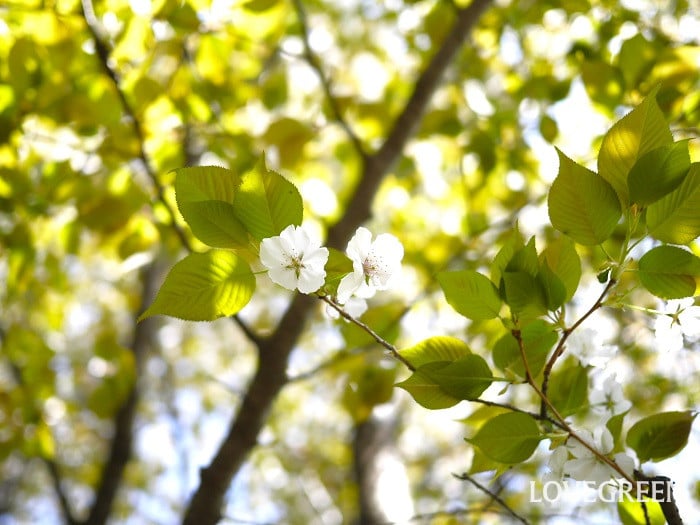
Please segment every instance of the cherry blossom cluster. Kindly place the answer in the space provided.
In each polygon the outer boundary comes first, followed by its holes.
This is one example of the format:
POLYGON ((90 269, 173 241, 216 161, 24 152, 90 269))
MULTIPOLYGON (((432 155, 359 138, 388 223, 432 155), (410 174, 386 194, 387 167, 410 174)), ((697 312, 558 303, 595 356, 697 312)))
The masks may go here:
MULTIPOLYGON (((387 290, 391 281, 400 272, 404 251, 403 246, 397 238, 390 234, 380 234, 372 241, 372 233, 364 227, 359 227, 349 242, 345 253, 353 264, 353 270, 342 278, 338 286, 337 295, 337 302, 342 305, 348 304, 355 311, 355 315, 359 315, 367 308, 364 300, 373 296, 377 290, 387 290)), ((329 250, 321 245, 320 241, 314 238, 301 226, 288 225, 278 236, 263 239, 260 246, 260 259, 272 281, 289 290, 296 290, 305 294, 315 293, 324 285, 326 277, 325 267, 329 257, 329 250)))

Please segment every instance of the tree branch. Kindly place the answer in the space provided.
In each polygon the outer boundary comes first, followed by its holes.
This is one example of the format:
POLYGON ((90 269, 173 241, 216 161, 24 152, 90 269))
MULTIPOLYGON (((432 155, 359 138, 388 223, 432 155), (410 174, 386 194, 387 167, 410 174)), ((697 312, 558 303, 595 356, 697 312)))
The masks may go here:
MULTIPOLYGON (((239 409, 222 444, 209 465, 201 471, 201 480, 185 512, 183 525, 214 525, 220 518, 224 496, 233 478, 255 445, 268 413, 277 395, 287 381, 286 369, 288 360, 314 304, 314 298, 297 293, 272 336, 261 343, 257 368, 239 409)), ((374 154, 365 158, 362 176, 347 206, 348 212, 329 231, 327 245, 342 250, 356 228, 370 216, 371 204, 381 181, 403 150, 405 145, 417 126, 428 103, 440 82, 444 72, 464 41, 467 35, 491 0, 475 0, 469 7, 459 12, 455 24, 441 46, 416 82, 414 91, 381 148, 374 154)))
POLYGON ((461 480, 467 481, 484 493, 506 510, 512 517, 524 524, 529 525, 529 522, 524 518, 515 512, 502 498, 492 491, 478 482, 472 477, 465 473, 459 475, 455 475, 455 477, 461 480))
POLYGON ((396 120, 388 136, 378 151, 365 159, 362 176, 346 208, 348 211, 343 218, 330 229, 328 235, 328 245, 337 248, 342 248, 357 227, 370 218, 373 199, 383 178, 403 151, 406 144, 415 131, 427 107, 445 72, 484 10, 489 6, 492 0, 474 0, 470 6, 457 12, 457 18, 452 28, 431 60, 416 82, 412 94, 396 120))

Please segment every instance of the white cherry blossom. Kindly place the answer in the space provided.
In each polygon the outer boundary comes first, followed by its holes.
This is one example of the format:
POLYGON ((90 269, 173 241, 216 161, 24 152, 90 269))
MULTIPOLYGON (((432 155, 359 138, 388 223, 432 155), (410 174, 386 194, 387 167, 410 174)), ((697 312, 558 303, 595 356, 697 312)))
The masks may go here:
POLYGON ((611 375, 604 380, 601 388, 596 388, 591 391, 589 398, 591 409, 594 413, 602 417, 604 421, 613 416, 627 412, 632 406, 631 402, 624 398, 621 384, 616 381, 615 375, 611 375))
POLYGON ((329 256, 329 252, 327 248, 321 246, 319 241, 310 237, 308 233, 300 226, 289 225, 277 236, 263 239, 260 246, 260 259, 262 263, 268 270, 268 274, 272 281, 290 290, 298 290, 302 293, 308 294, 316 291, 324 284, 326 273, 324 268, 329 256))
MULTIPOLYGON (((573 457, 565 462, 563 466, 564 473, 574 479, 581 481, 591 481, 601 484, 613 478, 620 478, 619 473, 603 462, 588 448, 571 436, 567 442, 566 447, 573 457)), ((578 430, 576 434, 601 454, 608 455, 614 447, 614 438, 606 426, 600 425, 592 434, 587 430, 578 430)), ((619 453, 614 456, 615 461, 625 473, 631 476, 635 465, 634 460, 624 453, 619 453)))
POLYGON ((396 237, 390 234, 379 234, 373 242, 371 232, 364 227, 360 227, 348 244, 346 253, 353 263, 353 272, 342 278, 338 288, 337 298, 339 303, 345 304, 352 295, 362 298, 372 297, 377 290, 384 290, 388 288, 390 279, 400 271, 404 252, 402 244, 396 237))
POLYGON ((604 366, 615 354, 618 351, 616 346, 603 343, 597 332, 588 328, 580 328, 572 332, 567 342, 570 353, 577 357, 583 367, 590 365, 600 367, 604 366))

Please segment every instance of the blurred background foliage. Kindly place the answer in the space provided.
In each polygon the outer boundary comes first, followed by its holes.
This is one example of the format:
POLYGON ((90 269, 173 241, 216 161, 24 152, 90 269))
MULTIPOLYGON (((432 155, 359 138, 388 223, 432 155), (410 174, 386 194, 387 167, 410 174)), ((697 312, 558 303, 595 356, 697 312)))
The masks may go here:
MULTIPOLYGON (((358 179, 361 156, 337 116, 353 130, 363 150, 372 153, 389 133, 419 74, 444 38, 463 0, 302 0, 84 0, 4 0, 0 9, 0 521, 59 523, 62 515, 54 486, 56 479, 78 518, 88 512, 120 410, 137 381, 142 391, 133 428, 134 450, 112 513, 112 523, 175 523, 198 480, 198 468, 209 461, 244 391, 256 358, 246 336, 227 320, 197 325, 158 317, 139 333, 134 320, 167 269, 184 254, 182 220, 174 215, 173 168, 189 165, 219 165, 243 172, 265 151, 270 164, 296 184, 305 198, 306 220, 321 233, 345 213, 348 197, 358 179), (147 352, 133 352, 137 337, 147 337, 147 352)), ((485 358, 504 330, 497 321, 470 323, 451 312, 436 284, 435 272, 448 268, 485 269, 517 223, 526 236, 551 239, 543 200, 557 169, 554 145, 579 162, 592 162, 605 129, 654 87, 676 137, 697 138, 700 115, 700 7, 694 1, 497 1, 487 9, 449 70, 403 155, 384 180, 373 204, 372 230, 396 234, 406 248, 404 285, 375 299, 363 320, 390 341, 404 347, 432 334, 463 336, 485 358)), ((395 445, 411 486, 413 514, 440 513, 423 522, 472 523, 503 519, 486 511, 459 512, 483 504, 485 496, 451 475, 480 469, 463 437, 477 428, 487 413, 465 403, 450 411, 428 413, 391 385, 405 375, 363 331, 327 317, 320 303, 289 361, 290 377, 249 460, 236 478, 224 513, 229 522, 342 523, 355 518, 358 494, 352 480, 353 428, 379 405, 392 407, 399 426, 395 445)), ((653 336, 653 316, 621 308, 593 322, 623 349, 618 358, 619 375, 638 415, 676 406, 697 407, 697 344, 661 367, 663 347, 653 336)), ((256 297, 240 316, 256 334, 271 332, 290 298, 261 276, 256 297)), ((521 475, 541 473, 541 454, 505 479, 501 496, 535 520, 549 511, 529 504, 521 475)), ((589 278, 605 260, 599 249, 584 249, 589 278)), ((657 308, 655 300, 633 289, 624 301, 657 308)))

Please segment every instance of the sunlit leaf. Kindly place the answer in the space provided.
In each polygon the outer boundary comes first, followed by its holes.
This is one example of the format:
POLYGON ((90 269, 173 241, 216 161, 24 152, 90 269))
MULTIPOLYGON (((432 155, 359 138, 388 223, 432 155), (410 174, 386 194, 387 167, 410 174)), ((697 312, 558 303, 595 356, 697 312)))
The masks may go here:
POLYGON ((428 363, 438 361, 453 362, 472 353, 468 345, 459 339, 449 336, 435 336, 422 341, 411 347, 400 350, 399 353, 416 368, 428 363))
POLYGON ((578 364, 559 370, 558 368, 551 376, 549 383, 548 395, 549 399, 561 415, 565 417, 576 413, 585 408, 587 404, 588 384, 588 374, 585 367, 578 364))
POLYGON ((560 236, 553 241, 548 242, 547 246, 540 256, 542 265, 546 260, 548 266, 561 280, 564 285, 566 292, 564 298, 564 302, 570 300, 574 295, 578 287, 582 272, 581 267, 581 260, 576 250, 574 242, 568 237, 560 236))
MULTIPOLYGON (((541 320, 535 320, 523 328, 520 335, 531 374, 535 377, 539 374, 544 366, 548 354, 558 339, 558 335, 551 325, 541 320)), ((494 363, 500 370, 509 370, 521 377, 525 377, 525 368, 518 341, 513 334, 507 333, 496 342, 493 349, 493 357, 494 363)))
POLYGON ((208 201, 184 202, 180 203, 179 209, 192 230, 193 234, 202 242, 212 247, 221 248, 245 248, 249 246, 249 240, 247 232, 242 224, 235 217, 233 205, 223 201, 207 200, 208 201))
POLYGON ((661 241, 676 244, 688 244, 700 235, 700 174, 700 163, 693 163, 687 175, 679 187, 661 199, 647 207, 646 220, 650 235, 661 241))
POLYGON ((255 289, 255 277, 246 262, 231 252, 220 250, 211 250, 204 253, 192 253, 179 262, 171 269, 153 302, 139 318, 139 321, 151 316, 160 314, 193 321, 211 321, 218 318, 235 314, 248 303, 255 289))
POLYGON ((615 190, 623 206, 627 207, 629 200, 629 190, 627 185, 628 175, 632 167, 642 155, 654 149, 671 143, 673 138, 663 115, 656 101, 656 88, 640 104, 624 117, 614 124, 604 137, 598 159, 598 172, 615 190))
POLYGON ((472 320, 485 320, 497 317, 501 307, 501 300, 493 283, 485 276, 477 272, 469 270, 442 272, 436 276, 448 303, 459 313, 472 320))
POLYGON ((553 226, 581 245, 594 245, 602 243, 611 235, 621 215, 620 204, 613 188, 602 178, 593 172, 577 164, 558 150, 560 162, 559 172, 550 190, 548 200, 549 216, 553 226))
POLYGON ((263 156, 255 168, 243 175, 241 184, 235 198, 234 207, 237 218, 256 239, 260 240, 277 235, 285 228, 291 224, 300 226, 303 216, 303 205, 301 196, 294 185, 278 173, 267 170, 263 156))
POLYGON ((681 141, 654 149, 642 155, 631 168, 628 177, 629 198, 631 202, 645 206, 659 200, 679 186, 688 172, 690 165, 690 159, 687 141, 681 141))

